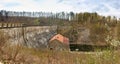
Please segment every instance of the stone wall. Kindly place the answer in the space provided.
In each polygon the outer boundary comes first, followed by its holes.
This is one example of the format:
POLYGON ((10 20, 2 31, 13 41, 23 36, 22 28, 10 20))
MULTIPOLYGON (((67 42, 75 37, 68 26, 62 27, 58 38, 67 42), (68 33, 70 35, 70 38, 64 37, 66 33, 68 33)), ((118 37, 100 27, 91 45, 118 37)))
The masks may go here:
POLYGON ((3 31, 5 35, 6 34, 7 34, 9 38, 9 39, 10 40, 6 41, 12 45, 21 44, 26 46, 30 48, 32 47, 33 48, 46 48, 48 43, 49 39, 56 34, 56 31, 57 27, 55 26, 34 26, 36 27, 31 26, 33 27, 28 27, 14 28, 10 28, 0 29, 0 31, 3 31))

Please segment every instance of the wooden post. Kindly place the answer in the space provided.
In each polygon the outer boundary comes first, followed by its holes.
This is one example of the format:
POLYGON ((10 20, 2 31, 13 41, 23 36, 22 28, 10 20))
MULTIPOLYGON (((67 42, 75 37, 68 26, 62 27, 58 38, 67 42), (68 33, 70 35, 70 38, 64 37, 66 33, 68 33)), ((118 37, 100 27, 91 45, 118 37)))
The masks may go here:
POLYGON ((9 22, 8 27, 11 27, 11 23, 10 24, 9 22))
POLYGON ((4 27, 4 23, 2 23, 2 27, 4 27))
POLYGON ((5 24, 8 25, 6 26, 7 28, 9 23, 5 24))
POLYGON ((3 28, 5 25, 5 23, 3 23, 3 28))
POLYGON ((13 22, 13 27, 15 27, 15 24, 13 22))
POLYGON ((2 23, 0 23, 0 27, 2 27, 2 23))
POLYGON ((12 22, 11 25, 10 27, 12 27, 12 22))

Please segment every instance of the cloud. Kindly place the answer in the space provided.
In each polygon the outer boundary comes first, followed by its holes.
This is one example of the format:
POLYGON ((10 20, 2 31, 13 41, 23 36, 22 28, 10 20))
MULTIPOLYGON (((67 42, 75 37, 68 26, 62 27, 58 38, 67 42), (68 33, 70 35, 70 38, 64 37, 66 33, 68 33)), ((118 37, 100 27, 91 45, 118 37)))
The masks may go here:
POLYGON ((105 15, 106 16, 110 15, 115 16, 120 18, 120 12, 119 14, 120 10, 120 0, 108 0, 110 1, 106 0, 101 0, 103 1, 99 0, 65 0, 61 2, 69 5, 74 7, 73 8, 74 12, 97 12, 101 15, 105 15))
POLYGON ((2 7, 0 9, 11 10, 15 11, 13 10, 17 11, 21 11, 26 10, 27 11, 31 10, 32 12, 31 8, 32 9, 36 8, 35 2, 31 0, 3 0, 5 1, 0 1, 0 5, 2 5, 2 7), (16 4, 14 5, 14 7, 12 3, 16 4), (8 6, 5 5, 10 5, 8 6), (32 6, 32 4, 33 4, 33 5, 32 6), (16 5, 17 5, 17 6, 16 7, 16 5))
POLYGON ((3 0, 1 1, 0 2, 0 7, 1 11, 2 9, 6 10, 17 11, 38 11, 53 12, 59 12, 63 11, 68 12, 72 11, 75 12, 97 12, 102 15, 107 15, 105 16, 109 15, 116 16, 120 18, 120 12, 119 14, 120 8, 120 0, 108 0, 110 1, 106 0, 101 0, 103 1, 99 0, 3 0))
POLYGON ((59 1, 55 0, 40 0, 42 1, 38 0, 3 0, 5 1, 1 1, 0 4, 1 8, 0 9, 11 10, 20 11, 24 11, 22 10, 27 11, 40 11, 51 12, 55 12, 66 11, 66 12, 70 10, 72 10, 72 6, 67 5, 62 3, 56 3, 59 1), (14 6, 12 5, 17 4, 14 6), (13 3, 15 4, 10 4, 13 3), (20 5, 17 5, 18 4, 20 5))
POLYGON ((105 2, 101 4, 105 5, 103 6, 99 6, 99 9, 105 7, 103 10, 96 10, 99 14, 107 16, 109 15, 118 17, 119 19, 120 17, 120 12, 119 14, 120 9, 119 6, 120 8, 120 3, 118 3, 118 1, 112 1, 114 2, 109 2, 106 4, 105 2), (116 2, 116 4, 114 3, 116 2), (106 11, 105 12, 105 10, 106 10, 106 11))
POLYGON ((18 6, 21 4, 17 3, 8 3, 10 4, 5 4, 5 7, 12 7, 15 6, 13 7, 18 6))

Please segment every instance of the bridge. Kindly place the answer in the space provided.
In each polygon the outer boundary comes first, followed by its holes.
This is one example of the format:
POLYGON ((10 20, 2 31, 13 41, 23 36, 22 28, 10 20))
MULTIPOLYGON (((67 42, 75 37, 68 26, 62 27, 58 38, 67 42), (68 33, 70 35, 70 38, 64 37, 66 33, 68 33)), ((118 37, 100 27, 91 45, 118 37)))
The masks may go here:
POLYGON ((8 41, 6 42, 11 44, 11 45, 15 44, 13 45, 19 44, 24 45, 30 48, 47 48, 47 45, 50 38, 56 34, 57 27, 55 26, 23 26, 23 24, 19 23, 0 23, 0 32, 2 35, 2 33, 7 35, 7 37, 9 37, 8 41))

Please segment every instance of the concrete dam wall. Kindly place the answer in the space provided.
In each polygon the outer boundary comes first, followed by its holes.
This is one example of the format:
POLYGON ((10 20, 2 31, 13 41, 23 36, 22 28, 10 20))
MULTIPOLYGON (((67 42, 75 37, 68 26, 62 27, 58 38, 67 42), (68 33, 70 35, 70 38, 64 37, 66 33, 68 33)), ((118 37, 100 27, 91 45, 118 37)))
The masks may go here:
POLYGON ((14 28, 10 28, 0 29, 1 32, 2 30, 2 33, 6 34, 9 38, 7 41, 7 43, 10 43, 11 45, 20 44, 24 45, 30 48, 45 48, 49 45, 47 45, 50 38, 54 36, 56 33, 57 27, 55 26, 33 26, 31 27, 24 27, 14 28))

